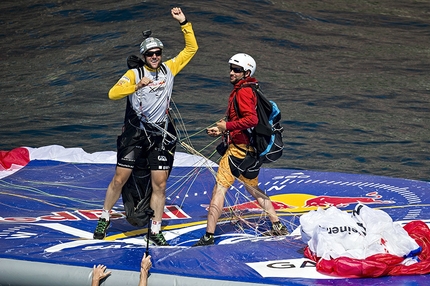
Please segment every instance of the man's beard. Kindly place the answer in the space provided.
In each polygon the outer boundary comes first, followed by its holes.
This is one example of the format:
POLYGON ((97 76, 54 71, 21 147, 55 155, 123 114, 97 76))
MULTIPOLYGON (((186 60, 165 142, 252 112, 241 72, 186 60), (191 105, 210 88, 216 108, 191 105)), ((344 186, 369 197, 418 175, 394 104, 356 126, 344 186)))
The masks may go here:
POLYGON ((242 79, 244 78, 236 78, 235 76, 234 80, 230 80, 230 82, 233 86, 234 85, 237 83, 242 79))

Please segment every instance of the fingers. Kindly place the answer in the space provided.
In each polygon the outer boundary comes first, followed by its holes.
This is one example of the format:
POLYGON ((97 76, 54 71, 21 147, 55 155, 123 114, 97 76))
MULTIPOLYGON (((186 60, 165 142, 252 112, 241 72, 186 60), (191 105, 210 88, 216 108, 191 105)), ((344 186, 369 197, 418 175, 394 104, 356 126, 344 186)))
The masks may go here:
POLYGON ((103 279, 109 276, 110 274, 111 276, 112 271, 107 272, 103 273, 103 275, 101 275, 102 280, 103 279))
POLYGON ((93 270, 94 270, 101 274, 104 273, 107 268, 107 266, 100 264, 99 265, 98 264, 96 268, 96 265, 94 265, 93 270))
POLYGON ((151 260, 151 255, 148 255, 147 258, 145 253, 142 259, 141 264, 146 263, 148 263, 148 260, 150 264, 151 262, 150 258, 151 260))
POLYGON ((153 82, 151 79, 144 77, 140 80, 140 83, 144 86, 148 85, 148 84, 153 82))
POLYGON ((171 13, 174 19, 178 20, 181 23, 186 20, 186 18, 181 9, 182 8, 176 7, 175 7, 171 9, 171 13))
POLYGON ((220 133, 217 127, 212 127, 207 129, 206 130, 207 134, 211 136, 218 136, 220 133))
POLYGON ((175 7, 171 9, 172 14, 177 15, 181 14, 182 13, 181 8, 177 7, 175 7))
POLYGON ((152 267, 152 263, 150 259, 151 259, 151 255, 148 255, 147 258, 145 253, 144 255, 141 262, 141 269, 145 271, 150 271, 148 270, 152 267))

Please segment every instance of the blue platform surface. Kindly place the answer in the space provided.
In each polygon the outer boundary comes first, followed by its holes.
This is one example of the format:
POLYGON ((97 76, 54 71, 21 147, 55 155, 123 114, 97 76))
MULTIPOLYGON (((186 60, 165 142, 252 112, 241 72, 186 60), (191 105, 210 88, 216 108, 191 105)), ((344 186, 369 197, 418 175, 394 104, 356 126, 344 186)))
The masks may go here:
MULTIPOLYGON (((270 196, 281 219, 293 234, 281 237, 267 237, 260 234, 270 227, 269 221, 254 204, 239 182, 229 190, 225 205, 230 207, 220 220, 215 235, 215 245, 204 247, 190 247, 205 233, 207 209, 215 179, 212 170, 206 167, 187 167, 175 166, 168 182, 166 206, 163 221, 163 231, 171 247, 149 246, 153 264, 148 285, 179 285, 233 285, 242 283, 252 285, 425 285, 430 276, 395 276, 367 279, 345 279, 326 276, 317 272, 314 263, 304 257, 303 250, 306 245, 300 240, 299 215, 321 207, 336 206, 342 210, 352 210, 358 202, 386 211, 395 221, 406 223, 416 219, 430 223, 430 182, 366 175, 262 168, 260 178, 260 186, 270 196), (187 278, 197 279, 193 284, 187 278)), ((103 204, 106 188, 114 172, 115 164, 76 163, 47 160, 33 160, 20 170, 0 180, 0 262, 9 272, 0 271, 0 284, 10 283, 19 270, 10 270, 31 262, 47 271, 44 277, 22 278, 22 283, 40 281, 46 285, 55 285, 49 274, 51 264, 52 275, 71 285, 89 285, 91 270, 94 264, 105 264, 113 273, 102 285, 115 285, 115 273, 133 273, 131 281, 123 281, 123 285, 137 285, 140 262, 147 245, 145 238, 147 230, 133 227, 124 218, 121 198, 115 206, 113 219, 105 240, 93 240, 92 235, 103 204), (68 275, 73 269, 75 277, 68 275)))

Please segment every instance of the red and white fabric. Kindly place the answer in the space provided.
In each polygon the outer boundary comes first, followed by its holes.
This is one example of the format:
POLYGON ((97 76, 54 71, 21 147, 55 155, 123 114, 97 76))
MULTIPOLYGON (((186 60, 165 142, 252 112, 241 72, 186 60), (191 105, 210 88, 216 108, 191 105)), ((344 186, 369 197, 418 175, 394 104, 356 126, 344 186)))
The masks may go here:
POLYGON ((377 277, 389 275, 401 275, 424 274, 430 273, 430 229, 423 221, 411 221, 403 227, 398 223, 392 221, 388 214, 381 210, 372 209, 362 204, 358 204, 351 215, 334 207, 325 210, 319 209, 305 214, 300 218, 302 238, 307 244, 304 255, 316 262, 317 271, 327 275, 352 278, 365 277, 377 277))

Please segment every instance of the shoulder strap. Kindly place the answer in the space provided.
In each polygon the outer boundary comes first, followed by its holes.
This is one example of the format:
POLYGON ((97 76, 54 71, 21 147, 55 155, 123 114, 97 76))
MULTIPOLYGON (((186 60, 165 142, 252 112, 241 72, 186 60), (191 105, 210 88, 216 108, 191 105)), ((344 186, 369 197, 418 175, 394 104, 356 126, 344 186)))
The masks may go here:
POLYGON ((233 97, 233 106, 236 113, 239 117, 240 119, 241 117, 241 115, 239 110, 238 105, 236 98, 236 93, 233 97))
POLYGON ((167 74, 167 68, 165 64, 166 63, 162 63, 160 66, 161 71, 165 74, 167 74))
MULTIPOLYGON (((252 88, 253 92, 256 97, 257 101, 257 114, 259 121, 256 127, 252 130, 258 134, 262 134, 266 136, 271 136, 272 132, 273 133, 270 122, 268 121, 268 117, 265 112, 268 111, 272 112, 272 104, 264 95, 259 87, 259 83, 247 83, 238 88, 239 89, 247 86, 252 88)), ((235 110, 240 118, 240 112, 238 108, 236 99, 234 96, 233 101, 235 110)))
POLYGON ((140 81, 144 75, 144 67, 142 66, 137 69, 138 70, 139 78, 138 80, 140 81))

